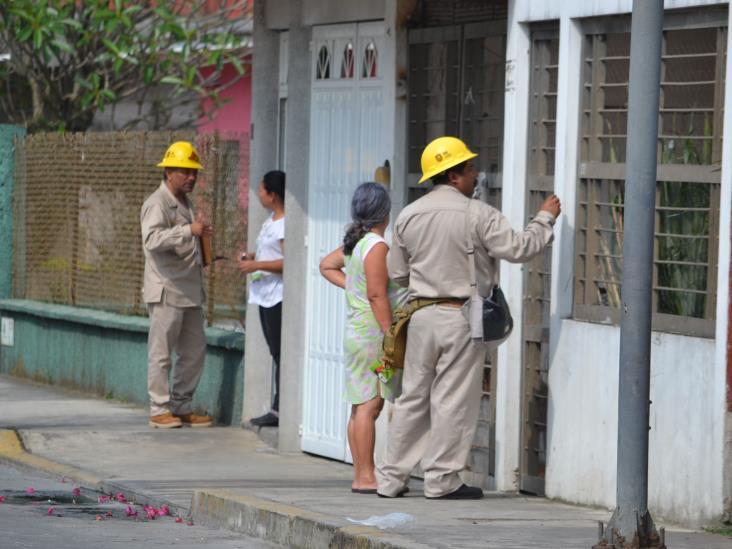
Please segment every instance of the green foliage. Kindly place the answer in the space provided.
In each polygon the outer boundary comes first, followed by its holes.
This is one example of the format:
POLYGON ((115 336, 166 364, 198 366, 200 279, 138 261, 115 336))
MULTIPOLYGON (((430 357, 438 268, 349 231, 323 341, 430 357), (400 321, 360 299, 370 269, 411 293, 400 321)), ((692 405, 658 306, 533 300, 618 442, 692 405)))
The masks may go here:
POLYGON ((82 131, 88 128, 96 112, 103 111, 121 100, 132 99, 138 104, 138 117, 132 124, 145 120, 151 130, 165 126, 172 110, 188 104, 200 105, 205 98, 216 107, 221 104, 220 93, 244 72, 241 61, 247 39, 241 29, 248 16, 245 0, 220 0, 215 8, 215 2, 202 0, 160 3, 155 7, 146 2, 97 0, 70 2, 65 0, 16 0, 0 3, 0 53, 10 54, 10 59, 0 63, 0 110, 7 122, 26 125, 30 130, 56 129, 82 131), (222 70, 227 63, 235 68, 236 77, 222 82, 222 70), (143 107, 155 104, 156 112, 146 112, 143 107))
POLYGON ((732 538, 732 524, 725 523, 725 525, 717 527, 708 527, 703 529, 708 533, 720 535, 732 538))
POLYGON ((704 318, 707 295, 703 292, 707 289, 709 234, 710 185, 702 183, 659 182, 660 206, 667 208, 658 212, 659 228, 657 239, 658 281, 658 285, 663 288, 672 288, 691 291, 658 290, 658 312, 700 318, 704 318))
MULTIPOLYGON (((708 303, 707 286, 709 270, 710 222, 710 208, 714 208, 711 185, 704 183, 668 181, 659 181, 657 185, 658 193, 656 243, 656 280, 657 312, 673 315, 704 318, 707 312, 708 303)), ((686 125, 677 124, 676 114, 673 114, 671 134, 678 137, 662 139, 659 163, 664 164, 695 165, 713 165, 712 117, 706 112, 703 116, 703 135, 699 136, 692 111, 686 125)), ((621 208, 613 207, 611 211, 610 228, 621 232, 614 233, 618 241, 606 245, 606 253, 619 253, 622 248, 623 213, 621 208)), ((603 265, 604 275, 619 280, 622 276, 622 264, 608 258, 603 265)), ((610 137, 609 162, 614 163, 619 162, 615 145, 610 137)), ((621 296, 612 294, 611 287, 606 298, 611 305, 619 306, 621 296)), ((611 198, 612 204, 621 204, 624 200, 620 193, 611 198)), ((608 133, 612 135, 612 126, 607 122, 608 133)))
MULTIPOLYGON (((676 315, 703 318, 706 312, 707 300, 706 290, 708 277, 710 219, 711 193, 710 185, 704 183, 659 181, 658 185, 660 206, 666 209, 657 212, 660 234, 669 236, 657 236, 657 260, 665 263, 658 263, 658 286, 662 288, 672 288, 688 291, 658 290, 658 312, 676 315)), ((712 119, 708 113, 704 113, 702 139, 691 139, 695 135, 694 112, 689 115, 688 127, 678 128, 676 113, 672 121, 672 132, 679 139, 666 139, 662 141, 661 164, 712 165, 712 119)))

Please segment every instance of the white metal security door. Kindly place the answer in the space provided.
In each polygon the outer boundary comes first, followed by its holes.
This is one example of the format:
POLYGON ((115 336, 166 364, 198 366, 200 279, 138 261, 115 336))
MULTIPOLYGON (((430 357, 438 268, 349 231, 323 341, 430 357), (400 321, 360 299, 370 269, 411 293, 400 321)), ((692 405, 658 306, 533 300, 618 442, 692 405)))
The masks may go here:
POLYGON ((322 257, 339 245, 344 229, 350 218, 350 197, 359 182, 373 179, 375 168, 391 156, 385 136, 388 127, 385 118, 384 75, 393 75, 384 68, 384 25, 380 22, 318 27, 313 28, 309 179, 308 268, 306 273, 307 309, 307 340, 304 379, 302 450, 341 460, 348 459, 346 428, 350 407, 343 399, 344 383, 343 338, 345 322, 345 299, 343 291, 332 286, 321 277, 318 266, 322 257))

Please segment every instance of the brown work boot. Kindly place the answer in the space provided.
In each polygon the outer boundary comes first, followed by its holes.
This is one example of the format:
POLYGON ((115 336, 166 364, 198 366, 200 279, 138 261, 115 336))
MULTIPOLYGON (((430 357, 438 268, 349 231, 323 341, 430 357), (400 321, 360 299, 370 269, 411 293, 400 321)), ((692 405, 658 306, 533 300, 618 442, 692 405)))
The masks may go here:
POLYGON ((149 425, 154 428, 170 429, 171 428, 180 428, 182 424, 181 420, 169 412, 157 415, 150 416, 149 421, 149 425))
POLYGON ((211 427, 213 423, 212 417, 205 415, 199 415, 192 413, 188 414, 175 415, 174 417, 179 420, 183 426, 187 426, 195 428, 202 427, 211 427))

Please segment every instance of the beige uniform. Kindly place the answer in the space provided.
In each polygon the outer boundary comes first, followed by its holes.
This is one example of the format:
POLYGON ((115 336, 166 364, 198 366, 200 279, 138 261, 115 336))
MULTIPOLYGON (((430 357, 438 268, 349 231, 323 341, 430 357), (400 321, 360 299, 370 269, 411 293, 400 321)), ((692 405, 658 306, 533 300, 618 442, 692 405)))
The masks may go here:
MULTIPOLYGON (((405 486, 414 467, 421 461, 425 476, 424 487, 426 497, 437 497, 454 492, 462 483, 457 473, 465 468, 476 427, 480 402, 482 369, 486 348, 471 339, 467 316, 461 308, 433 304, 415 312, 409 324, 402 394, 396 401, 389 429, 385 461, 377 470, 379 492, 393 497, 405 486)), ((480 201, 473 201, 468 215, 469 199, 450 185, 438 185, 430 193, 406 207, 395 222, 393 243, 387 258, 389 277, 409 288, 410 298, 442 298, 467 299, 470 295, 467 230, 471 230, 474 240, 478 287, 482 296, 488 294, 497 277, 498 259, 525 263, 540 252, 552 239, 553 215, 540 211, 523 232, 514 232, 507 220, 498 210, 480 201)))
POLYGON ((191 400, 202 373, 206 351, 202 309, 204 299, 201 251, 199 240, 192 235, 190 225, 195 219, 193 208, 188 201, 186 206, 179 202, 164 183, 144 202, 141 211, 141 230, 145 261, 143 297, 148 306, 150 325, 148 344, 148 389, 152 416, 170 411, 177 415, 192 413, 191 400), (174 350, 177 357, 170 389, 168 379, 172 364, 171 355, 174 350))

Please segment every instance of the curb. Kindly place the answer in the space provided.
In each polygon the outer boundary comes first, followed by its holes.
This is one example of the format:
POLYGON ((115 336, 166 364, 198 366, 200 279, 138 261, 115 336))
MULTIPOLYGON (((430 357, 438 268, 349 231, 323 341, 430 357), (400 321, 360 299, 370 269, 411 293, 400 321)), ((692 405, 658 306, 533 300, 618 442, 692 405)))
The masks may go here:
POLYGON ((248 420, 241 423, 241 429, 255 433, 261 441, 265 443, 270 449, 277 451, 279 446, 278 435, 278 427, 259 427, 251 425, 248 420))
POLYGON ((24 446, 21 438, 16 430, 0 429, 0 460, 18 467, 72 480, 82 488, 107 494, 123 492, 139 504, 161 505, 166 503, 179 516, 190 516, 197 523, 242 533, 288 547, 307 549, 337 548, 342 549, 427 549, 431 546, 415 542, 398 534, 363 525, 344 525, 334 517, 292 506, 250 496, 236 494, 227 490, 196 490, 193 494, 190 510, 163 499, 110 480, 105 480, 89 472, 30 453, 24 446))
POLYGON ((187 516, 189 510, 166 500, 158 498, 146 493, 109 480, 105 480, 79 468, 59 463, 43 457, 32 454, 26 449, 19 434, 16 430, 0 429, 0 462, 4 462, 26 470, 39 471, 48 475, 71 480, 82 488, 110 495, 122 492, 134 499, 135 503, 152 505, 160 507, 163 503, 175 510, 175 514, 181 516, 187 516))
POLYGON ((327 548, 350 549, 426 549, 430 546, 415 542, 398 534, 384 531, 373 527, 354 524, 345 526, 338 524, 334 517, 306 510, 293 506, 253 497, 236 494, 226 490, 195 490, 191 505, 191 513, 193 520, 199 523, 239 532, 284 546, 305 549, 322 549, 327 548))
POLYGON ((25 469, 38 470, 54 476, 67 478, 87 487, 97 490, 103 482, 100 478, 77 468, 55 462, 46 458, 29 453, 24 446, 18 433, 14 430, 2 429, 0 433, 0 460, 7 462, 25 469))

